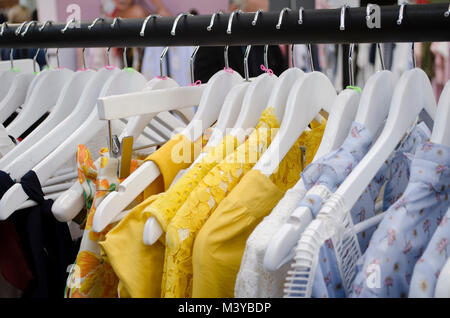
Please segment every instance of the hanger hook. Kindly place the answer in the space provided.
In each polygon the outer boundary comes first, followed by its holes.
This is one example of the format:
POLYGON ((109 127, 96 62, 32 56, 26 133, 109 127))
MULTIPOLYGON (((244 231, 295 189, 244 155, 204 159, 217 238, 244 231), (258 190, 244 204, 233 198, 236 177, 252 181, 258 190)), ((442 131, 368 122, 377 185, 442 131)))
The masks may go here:
POLYGON ((194 64, 196 55, 200 47, 201 46, 197 46, 195 47, 190 59, 190 65, 191 83, 193 84, 195 82, 194 69, 194 64))
POLYGON ((82 56, 83 68, 86 69, 87 69, 86 65, 85 52, 86 48, 83 48, 82 51, 82 56))
POLYGON ((59 48, 57 48, 56 51, 57 64, 57 68, 60 68, 59 52, 59 48))
MULTIPOLYGON (((207 31, 211 31, 214 25, 214 23, 217 15, 218 16, 223 15, 223 13, 221 10, 217 10, 211 17, 210 23, 207 27, 207 31)), ((229 69, 229 65, 228 50, 229 46, 225 46, 224 49, 224 56, 225 68, 229 69)))
POLYGON ((264 10, 260 9, 256 11, 254 18, 252 22, 252 24, 254 27, 257 23, 257 19, 258 20, 260 14, 264 13, 264 10))
POLYGON ((400 6, 399 11, 399 15, 397 21, 397 25, 401 25, 403 20, 404 14, 404 7, 407 5, 404 3, 403 2, 400 6))
POLYGON ((286 7, 282 9, 279 16, 278 23, 276 26, 277 29, 280 29, 282 24, 283 19, 285 12, 290 12, 291 10, 291 9, 286 7))
POLYGON ((299 9, 299 15, 298 24, 303 24, 303 13, 304 9, 305 8, 301 7, 299 9))
POLYGON ((220 10, 219 10, 214 13, 213 14, 211 17, 210 23, 207 27, 207 31, 211 31, 215 21, 216 16, 222 15, 224 13, 220 10))
POLYGON ((37 21, 31 21, 29 22, 28 22, 26 26, 24 31, 21 34, 21 35, 23 38, 28 31, 31 25, 36 25, 37 23, 37 21))
POLYGON ((29 22, 27 21, 23 22, 20 25, 15 31, 16 36, 19 36, 22 31, 23 27, 29 22))
POLYGON ((49 69, 50 67, 48 55, 48 48, 45 48, 44 50, 44 54, 46 63, 46 65, 49 69))
MULTIPOLYGON (((406 3, 402 3, 400 6, 399 11, 399 15, 397 21, 397 25, 401 25, 403 21, 404 15, 404 9, 407 4, 406 3)), ((416 60, 415 55, 414 42, 412 42, 411 47, 411 51, 413 68, 417 67, 416 66, 416 60)))
POLYGON ((41 49, 39 48, 38 48, 33 58, 33 72, 36 73, 36 68, 37 58, 39 53, 41 49))
POLYGON ((104 22, 104 18, 96 18, 92 23, 92 24, 88 26, 89 31, 90 30, 95 26, 98 21, 104 22))
POLYGON ((449 17, 450 15, 450 3, 449 6, 447 10, 444 14, 445 17, 449 17))
POLYGON ((165 47, 161 54, 160 59, 160 77, 163 77, 163 61, 166 55, 169 48, 170 47, 165 47))
MULTIPOLYGON (((383 54, 382 50, 381 45, 380 43, 377 43, 377 47, 379 54, 380 61, 382 69, 383 70, 385 70, 385 66, 384 61, 383 54)), ((370 15, 372 10, 371 9, 373 5, 373 4, 368 3, 366 7, 366 21, 368 21, 371 19, 370 15)))
POLYGON ((122 18, 118 17, 115 17, 111 25, 110 26, 111 28, 115 28, 115 27, 118 22, 118 21, 122 21, 122 18))
MULTIPOLYGON (((269 68, 268 63, 268 45, 265 45, 264 48, 264 65, 267 70, 269 68)), ((256 26, 259 16, 260 15, 265 12, 263 11, 265 10, 260 9, 255 12, 254 20, 253 18, 252 25, 255 26, 256 26)))
POLYGON ((340 14, 340 31, 345 30, 345 14, 348 7, 349 9, 349 6, 347 5, 343 5, 345 6, 342 6, 340 14))
POLYGON ((7 22, 3 22, 5 23, 2 23, 2 26, 0 32, 0 36, 4 36, 3 35, 5 31, 6 27, 8 27, 7 22))
POLYGON ((128 68, 127 53, 127 47, 124 47, 123 55, 123 59, 124 69, 128 68))
POLYGON ((150 15, 146 17, 144 21, 140 32, 140 36, 143 37, 144 37, 145 33, 145 30, 148 22, 151 18, 155 18, 155 19, 162 16, 159 15, 150 15))
POLYGON ((171 34, 173 36, 177 35, 176 34, 176 28, 180 19, 184 16, 188 17, 189 16, 193 16, 192 14, 188 13, 180 13, 175 19, 172 27, 171 34))
POLYGON ((11 69, 14 69, 14 63, 13 52, 13 48, 11 48, 10 51, 10 61, 11 69))
POLYGON ((46 20, 42 26, 40 28, 39 26, 39 30, 38 28, 39 32, 42 32, 47 25, 52 25, 53 23, 54 22, 50 20, 46 20))
POLYGON ((61 31, 61 33, 65 33, 71 24, 73 24, 77 21, 75 20, 77 19, 73 18, 67 22, 65 26, 61 31))
POLYGON ((350 86, 354 86, 354 77, 353 60, 353 56, 355 43, 351 43, 349 49, 349 55, 348 59, 349 69, 349 78, 350 86))
POLYGON ((243 13, 243 11, 239 9, 236 9, 230 14, 228 22, 227 30, 227 34, 231 34, 232 32, 232 25, 234 16, 239 14, 243 13))
POLYGON ((107 53, 107 66, 111 66, 110 61, 110 53, 111 47, 108 47, 106 51, 107 53))
POLYGON ((246 50, 244 56, 244 65, 245 81, 249 82, 249 75, 248 60, 250 52, 252 46, 251 45, 247 45, 246 50))

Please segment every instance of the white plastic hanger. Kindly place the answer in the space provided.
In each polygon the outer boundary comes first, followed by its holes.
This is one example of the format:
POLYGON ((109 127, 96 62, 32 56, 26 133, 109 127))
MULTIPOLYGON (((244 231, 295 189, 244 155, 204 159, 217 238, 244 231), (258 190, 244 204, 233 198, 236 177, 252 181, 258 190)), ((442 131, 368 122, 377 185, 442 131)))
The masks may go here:
POLYGON ((1 101, 5 98, 13 83, 15 78, 20 72, 20 70, 16 68, 14 68, 13 55, 13 51, 11 48, 10 53, 10 63, 10 69, 1 73, 0 74, 0 83, 3 83, 0 87, 0 101, 1 101))
POLYGON ((440 96, 435 120, 432 132, 430 139, 431 142, 443 145, 450 147, 450 79, 446 84, 440 96))
POLYGON ((271 175, 279 165, 281 161, 298 138, 308 125, 319 113, 323 109, 330 113, 332 103, 336 97, 336 92, 332 84, 324 74, 316 72, 309 73, 297 80, 289 94, 285 113, 279 130, 272 143, 253 168, 260 171, 267 176, 271 175))
MULTIPOLYGON (((394 76, 392 72, 383 70, 376 73, 370 77, 365 86, 360 101, 359 96, 354 89, 346 89, 339 94, 334 105, 327 124, 321 144, 313 160, 313 162, 324 155, 336 149, 342 144, 350 128, 351 123, 356 116, 355 121, 364 125, 375 136, 384 123, 389 111, 389 105, 392 97, 394 84, 394 76)), ((299 207, 294 211, 289 219, 274 236, 266 251, 264 262, 264 267, 269 271, 273 271, 278 269, 294 257, 294 248, 303 232, 313 219, 310 209, 306 207, 299 207)), ((349 65, 350 85, 354 86, 353 57, 353 52, 354 44, 350 46, 349 65)), ((321 187, 312 187, 311 193, 326 191, 328 196, 330 194, 328 190, 321 187)), ((343 7, 341 17, 342 21, 341 26, 345 27, 345 7, 343 7)), ((301 179, 295 187, 306 189, 301 179)), ((384 66, 380 46, 378 46, 380 57, 384 69, 384 66)), ((370 10, 370 4, 367 9, 370 10)))
MULTIPOLYGON (((239 115, 248 86, 249 82, 245 81, 236 85, 232 88, 226 96, 217 121, 215 125, 212 133, 207 143, 206 147, 209 148, 214 147, 220 143, 226 133, 226 129, 234 126, 239 115)), ((229 67, 228 46, 225 46, 224 51, 224 57, 225 67, 224 69, 230 72, 235 72, 229 67)), ((215 21, 216 16, 222 15, 224 13, 219 10, 214 13, 211 18, 210 23, 207 27, 207 31, 211 31, 215 21)), ((197 158, 191 166, 191 167, 200 161, 208 152, 202 152, 197 158)))
MULTIPOLYGON (((58 67, 46 73, 38 83, 36 83, 29 97, 23 106, 22 110, 12 123, 7 126, 6 128, 11 136, 17 138, 52 107, 56 104, 61 91, 66 83, 72 79, 74 72, 68 69, 61 68, 59 64, 59 57, 58 53, 59 49, 56 49, 56 56, 58 63, 58 67)), ((25 36, 31 25, 36 23, 33 21, 27 24, 25 31, 20 35, 25 36)), ((39 33, 45 28, 48 22, 42 25, 39 29, 39 33)), ((47 67, 48 65, 47 50, 45 50, 47 62, 47 67)), ((70 21, 66 26, 72 22, 70 21)))
MULTIPOLYGON (((52 211, 57 219, 62 222, 71 220, 80 212, 84 205, 83 190, 81 186, 78 182, 76 182, 56 200, 52 206, 52 211)), ((132 135, 135 141, 141 133, 143 133, 149 122, 157 115, 165 121, 168 121, 170 116, 174 116, 165 111, 166 114, 159 113, 161 114, 152 113, 134 117, 129 120, 125 128, 118 139, 121 140, 125 137, 132 135)), ((153 79, 146 83, 142 91, 148 91, 162 89, 179 87, 177 83, 172 79, 166 76, 163 76, 163 62, 165 54, 168 50, 164 50, 160 58, 160 66, 161 72, 160 76, 153 79)), ((155 15, 149 15, 144 21, 140 34, 141 36, 145 36, 145 31, 148 21, 155 15)), ((162 142, 162 138, 154 133, 150 136, 157 142, 162 142)), ((112 28, 120 18, 116 18, 111 26, 112 28)), ((126 63, 125 57, 123 62, 126 63)), ((173 123, 173 125, 179 125, 174 123, 173 123)))
POLYGON ((0 167, 16 158, 41 140, 61 122, 69 116, 76 108, 78 101, 82 98, 83 93, 91 79, 95 76, 95 71, 87 69, 84 66, 84 69, 76 72, 73 76, 64 86, 54 108, 48 117, 37 127, 18 145, 0 160, 0 167))
MULTIPOLYGON (((15 77, 9 90, 6 96, 0 102, 0 122, 4 122, 10 115, 22 105, 24 104, 28 96, 28 92, 31 92, 30 87, 37 75, 36 69, 34 69, 34 72, 22 72, 15 77)), ((40 50, 40 49, 38 48, 33 60, 34 62, 40 50)), ((29 29, 27 28, 24 32, 25 32, 29 29)), ((33 64, 34 66, 37 64, 33 64)))
MULTIPOLYGON (((327 239, 334 236, 338 230, 326 218, 331 218, 338 224, 343 224, 348 218, 349 212, 376 173, 414 123, 421 112, 425 111, 431 119, 435 119, 436 105, 434 94, 429 80, 425 72, 417 68, 404 72, 395 88, 388 117, 383 130, 375 143, 367 154, 330 198, 321 210, 319 217, 310 224, 302 236, 296 248, 296 269, 292 276, 288 278, 289 282, 287 285, 290 292, 295 293, 294 288, 306 288, 305 296, 310 297, 312 280, 314 276, 317 263, 308 261, 317 258, 321 244, 327 239), (307 271, 308 275, 300 287, 295 281, 295 274, 307 271)), ((349 284, 345 282, 346 290, 349 284)))
MULTIPOLYGON (((329 117, 321 144, 313 160, 314 161, 326 154, 338 148, 342 143, 346 136, 350 128, 351 123, 355 117, 359 117, 365 120, 368 119, 367 114, 372 115, 373 121, 370 126, 375 133, 381 128, 388 113, 388 108, 385 104, 389 105, 393 89, 393 74, 388 71, 380 71, 371 76, 367 82, 359 102, 359 95, 354 89, 346 89, 340 93, 336 99, 329 117)), ((313 218, 310 210, 305 207, 299 207, 292 214, 288 221, 274 236, 266 251, 264 262, 265 269, 271 271, 277 270, 293 257, 295 245, 303 232, 313 218)), ((304 187, 302 180, 295 187, 304 187)), ((324 190, 318 188, 317 191, 324 190)))
MULTIPOLYGON (((94 217, 93 226, 94 231, 101 231, 125 208, 150 184, 161 174, 155 163, 148 161, 142 165, 125 180, 119 186, 119 191, 112 193, 107 197, 102 202, 97 209, 94 217)), ((206 85, 199 104, 198 109, 193 119, 185 129, 180 133, 189 139, 194 141, 201 137, 201 134, 217 119, 226 94, 231 87, 239 83, 243 79, 236 72, 230 73, 224 71, 220 71, 212 76, 206 85)), ((176 28, 175 22, 171 34, 173 35, 176 28)), ((179 15, 175 21, 176 23, 182 15, 179 15)), ((172 109, 177 108, 172 105, 172 109)), ((169 110, 170 108, 163 110, 169 110)))
MULTIPOLYGON (((37 165, 33 168, 41 184, 50 178, 58 168, 65 164, 76 153, 78 144, 84 144, 93 138, 102 128, 103 121, 99 120, 97 111, 94 109, 84 123, 54 151, 37 165)), ((109 78, 103 87, 100 95, 103 96, 115 94, 121 94, 141 90, 145 84, 146 81, 143 75, 135 71, 123 70, 116 73, 109 78)), ((20 207, 21 204, 27 200, 27 196, 19 183, 7 190, 0 203, 1 210, 0 215, 0 219, 5 219, 20 207)))
MULTIPOLYGON (((249 133, 249 128, 255 127, 261 114, 266 107, 272 92, 274 85, 278 83, 278 78, 272 73, 266 72, 249 81, 248 60, 251 47, 249 44, 246 49, 244 56, 244 62, 245 82, 241 84, 235 95, 229 96, 238 98, 240 93, 246 92, 243 98, 242 106, 233 128, 229 134, 238 139, 238 142, 242 142, 249 133)), ((144 244, 150 245, 154 244, 163 233, 162 229, 154 217, 149 217, 144 227, 143 236, 144 244)), ((240 13, 240 10, 236 10, 230 15, 229 20, 227 33, 231 34, 232 23, 234 15, 240 13)), ((268 70, 268 64, 267 59, 268 47, 266 44, 265 49, 265 69, 268 70)), ((252 24, 255 25, 262 10, 257 10, 252 24)), ((221 139, 215 136, 215 142, 221 139)), ((219 134, 223 139, 223 132, 219 134)), ((279 86, 277 92, 281 93, 279 86)), ((237 100, 231 100, 233 103, 237 100)), ((230 106, 224 104, 227 108, 230 106)), ((281 19, 283 13, 280 14, 281 19)))
MULTIPOLYGON (((356 261, 361 255, 356 235, 380 223, 384 217, 386 212, 378 214, 343 231, 337 232, 340 239, 337 243, 342 245, 353 246, 353 250, 349 250, 337 249, 337 255, 338 265, 346 275, 344 275, 344 284, 348 286, 353 282, 355 271, 356 261)), ((441 144, 446 146, 450 146, 449 137, 445 132, 448 128, 450 121, 450 80, 441 94, 436 113, 436 119, 434 123, 430 141, 437 144, 441 144)), ((450 288, 441 284, 450 278, 450 274, 449 269, 443 268, 439 277, 435 290, 436 297, 450 297, 450 288), (442 296, 437 296, 438 293, 442 296)))
MULTIPOLYGON (((31 59, 21 59, 15 61, 15 67, 25 73, 32 73, 34 70, 36 66, 36 62, 31 59)), ((11 69, 10 62, 2 61, 0 61, 0 74, 11 69)), ((3 22, 1 26, 0 31, 0 37, 1 37, 7 32, 8 26, 7 22, 3 22)), ((23 27, 25 26, 26 22, 23 22, 16 30, 17 37, 20 33, 23 27)))
POLYGON ((45 78, 37 84, 30 96, 28 103, 24 104, 20 113, 7 127, 8 133, 14 137, 17 138, 52 107, 55 105, 65 84, 71 80, 74 74, 72 70, 60 67, 58 61, 58 68, 51 70, 45 78))

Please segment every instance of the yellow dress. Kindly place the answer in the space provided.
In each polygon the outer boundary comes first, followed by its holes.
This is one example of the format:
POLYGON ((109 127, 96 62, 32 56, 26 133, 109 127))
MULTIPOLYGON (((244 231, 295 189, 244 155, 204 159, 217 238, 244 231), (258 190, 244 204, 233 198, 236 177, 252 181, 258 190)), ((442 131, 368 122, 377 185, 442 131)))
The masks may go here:
POLYGON ((150 205, 145 208, 143 212, 156 218, 164 231, 166 231, 168 225, 178 209, 181 207, 193 190, 207 174, 211 170, 219 163, 230 153, 234 152, 238 144, 237 139, 231 135, 227 135, 219 144, 211 149, 205 149, 209 153, 190 169, 163 194, 150 205))
POLYGON ((235 152, 226 157, 224 161, 211 170, 192 192, 188 199, 178 211, 168 227, 166 237, 166 250, 162 291, 162 297, 190 297, 192 290, 192 247, 196 234, 209 216, 223 199, 236 185, 240 180, 255 164, 270 144, 279 127, 273 108, 267 108, 263 113, 257 126, 245 142, 237 148, 235 152))
MULTIPOLYGON (((146 159, 155 162, 160 169, 161 175, 147 190, 146 195, 147 199, 129 212, 122 221, 107 234, 105 240, 100 245, 104 257, 109 263, 120 280, 118 285, 119 297, 150 298, 160 297, 160 293, 164 256, 164 243, 159 241, 150 246, 143 244, 143 229, 148 216, 144 211, 155 203, 153 211, 157 211, 158 219, 163 220, 162 215, 166 218, 182 204, 190 191, 208 171, 224 157, 226 153, 234 150, 238 141, 228 135, 219 145, 212 149, 207 155, 172 186, 168 189, 176 175, 182 169, 186 169, 199 153, 199 146, 204 146, 208 140, 203 137, 201 145, 197 142, 194 144, 181 134, 173 138, 146 159), (165 189, 169 191, 159 193, 165 189)), ((160 221, 162 225, 166 224, 160 221)))
POLYGON ((193 269, 193 297, 233 298, 235 282, 248 236, 262 219, 271 212, 286 191, 297 183, 300 177, 300 173, 312 160, 320 144, 326 123, 319 124, 314 122, 311 123, 312 131, 304 132, 281 162, 277 170, 269 178, 257 170, 252 170, 245 175, 239 183, 220 204, 198 233, 193 249, 192 263, 193 269), (306 157, 306 162, 302 162, 302 157, 306 157))

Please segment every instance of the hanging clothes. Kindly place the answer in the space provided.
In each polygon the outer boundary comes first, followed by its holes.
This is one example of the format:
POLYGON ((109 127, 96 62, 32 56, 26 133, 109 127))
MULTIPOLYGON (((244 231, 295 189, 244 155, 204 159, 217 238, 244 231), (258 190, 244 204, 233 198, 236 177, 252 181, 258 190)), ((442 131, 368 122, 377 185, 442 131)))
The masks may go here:
MULTIPOLYGON (((307 190, 315 189, 305 195, 296 207, 308 207, 314 217, 315 217, 330 194, 335 191, 369 150, 373 140, 372 134, 361 124, 354 122, 347 137, 341 147, 311 164, 302 173, 302 180, 307 190)), ((351 210, 353 222, 358 223, 376 214, 375 204, 382 186, 390 175, 389 182, 384 186, 383 199, 387 204, 403 191, 408 181, 409 169, 408 162, 403 153, 413 150, 424 143, 430 134, 426 126, 422 124, 414 129, 399 148, 391 157, 380 170, 351 210)), ((333 254, 331 242, 327 242, 331 250, 326 252, 322 250, 319 259, 319 264, 313 289, 313 297, 336 296, 338 292, 340 297, 344 297, 341 280, 335 266, 328 268, 333 258, 324 254, 333 254), (327 288, 334 291, 329 295, 327 288), (326 275, 322 275, 322 269, 326 275)), ((261 256, 256 264, 244 264, 243 271, 255 265, 256 273, 252 275, 258 279, 258 284, 266 285, 272 283, 278 285, 271 288, 273 292, 277 291, 282 292, 282 288, 289 266, 284 267, 272 273, 268 273, 263 269, 264 252, 271 239, 270 235, 266 238, 267 244, 262 246, 263 250, 257 253, 261 256)), ((358 235, 358 241, 364 251, 374 230, 374 228, 358 235)), ((282 225, 272 228, 274 235, 282 225)), ((282 297, 283 293, 272 296, 275 297, 282 297)), ((282 217, 274 214, 273 219, 282 217)), ((245 280, 244 271, 241 277, 245 280)), ((294 209, 288 212, 290 216, 294 209)), ((248 246, 250 251, 252 246, 248 246)))
POLYGON ((201 229, 194 244, 193 261, 193 297, 233 297, 236 279, 247 239, 254 229, 264 217, 270 213, 283 196, 285 192, 296 184, 300 176, 300 172, 311 162, 320 144, 327 121, 320 123, 313 121, 311 125, 311 131, 304 131, 281 162, 275 172, 269 177, 262 175, 260 171, 252 170, 244 176, 240 182, 220 204, 216 210, 201 229))
POLYGON ((298 188, 294 187, 289 189, 270 214, 265 217, 255 228, 247 240, 239 271, 237 275, 234 293, 234 297, 239 298, 278 298, 283 296, 283 285, 285 277, 290 265, 289 263, 284 265, 280 269, 275 272, 267 272, 264 268, 264 256, 267 248, 276 232, 286 223, 289 217, 298 205, 306 193, 306 189, 302 188, 298 188))
POLYGON ((162 292, 162 297, 190 297, 192 293, 192 271, 190 263, 194 239, 203 224, 223 199, 236 185, 240 180, 254 165, 265 150, 269 146, 279 124, 273 108, 265 108, 255 129, 249 136, 247 140, 206 175, 192 192, 171 221, 167 229, 166 242, 166 251, 162 292))
POLYGON ((423 254, 417 262, 413 272, 409 294, 409 298, 430 298, 434 297, 437 281, 442 270, 450 256, 448 249, 448 246, 450 238, 450 209, 448 209, 446 214, 440 221, 438 228, 437 228, 423 254))
POLYGON ((53 215, 51 208, 53 201, 44 199, 44 194, 36 174, 31 170, 22 177, 21 184, 26 194, 39 205, 26 209, 17 211, 7 219, 14 224, 30 266, 34 278, 31 282, 24 294, 23 297, 40 298, 62 298, 64 295, 64 289, 68 274, 67 269, 76 257, 78 246, 72 239, 67 224, 57 221, 53 215))
POLYGON ((202 146, 207 143, 204 137, 195 142, 191 142, 188 138, 182 135, 176 135, 146 159, 154 162, 162 173, 144 192, 145 201, 135 207, 106 235, 105 240, 99 243, 102 249, 102 253, 106 256, 120 281, 118 288, 120 298, 131 297, 136 298, 159 297, 161 293, 161 281, 164 258, 164 244, 159 241, 150 246, 143 244, 143 234, 144 226, 149 216, 148 213, 143 213, 146 208, 158 199, 162 192, 168 190, 174 178, 180 170, 188 168, 201 152, 202 146))
MULTIPOLYGON (((447 211, 449 204, 448 200, 450 176, 450 148, 442 145, 427 142, 421 148, 416 151, 412 164, 410 181, 404 195, 395 202, 389 209, 372 237, 370 245, 358 263, 358 273, 354 281, 352 297, 407 297, 415 264, 420 259, 434 232, 447 211), (371 264, 378 265, 379 272, 377 288, 371 288, 365 284, 368 268, 371 264)), ((424 291, 429 287, 424 285, 424 291)))

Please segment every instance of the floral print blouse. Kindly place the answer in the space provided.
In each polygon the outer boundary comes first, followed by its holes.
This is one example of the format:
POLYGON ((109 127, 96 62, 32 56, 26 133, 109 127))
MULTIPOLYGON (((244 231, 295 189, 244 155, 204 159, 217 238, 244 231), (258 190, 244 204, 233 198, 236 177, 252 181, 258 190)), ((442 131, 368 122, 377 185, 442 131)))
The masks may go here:
MULTIPOLYGON (((98 167, 94 164, 89 150, 83 145, 79 145, 77 153, 78 179, 84 191, 85 204, 88 211, 84 231, 76 261, 69 276, 66 290, 66 297, 71 298, 117 298, 117 286, 119 281, 112 268, 102 257, 100 247, 98 243, 104 240, 107 233, 113 228, 115 224, 110 224, 101 232, 97 233, 92 230, 93 219, 95 214, 96 208, 109 193, 116 190, 120 182, 117 176, 117 171, 119 159, 109 157, 109 150, 105 148, 100 149, 100 166, 98 167)), ((135 170, 141 161, 132 159, 130 172, 135 170)))
POLYGON ((450 256, 449 244, 450 238, 450 209, 448 209, 446 215, 441 219, 438 227, 432 237, 421 258, 417 262, 413 272, 409 294, 409 298, 430 298, 434 297, 435 289, 440 273, 450 256))
MULTIPOLYGON (((414 267, 422 256, 434 232, 442 222, 449 206, 448 200, 450 179, 450 147, 432 143, 428 141, 416 152, 412 162, 410 181, 404 193, 388 210, 372 237, 368 248, 358 262, 358 272, 353 283, 352 297, 407 297, 409 290, 414 267)), ((446 246, 444 240, 437 248, 444 251, 446 246)), ((425 291, 429 287, 426 283, 422 287, 425 291)))
MULTIPOLYGON (((406 138, 380 169, 350 211, 354 225, 376 215, 375 205, 384 184, 383 202, 391 202, 393 197, 400 196, 406 187, 408 180, 410 163, 407 154, 424 144, 430 133, 427 127, 421 123, 413 128, 406 138), (405 177, 399 179, 399 175, 405 177)), ((308 166, 302 174, 302 180, 308 190, 317 185, 324 186, 330 190, 329 194, 335 191, 356 166, 369 150, 373 140, 373 136, 366 127, 354 121, 351 127, 349 134, 341 147, 308 166)), ((312 297, 346 297, 336 259, 333 245, 331 240, 327 240, 325 245, 321 249, 319 255, 319 265, 316 270, 312 292, 312 297)), ((309 191, 299 205, 309 208, 314 217, 316 217, 327 198, 326 191, 320 192, 325 196, 314 195, 309 191)), ((358 234, 358 240, 361 250, 365 251, 375 227, 358 234)))

